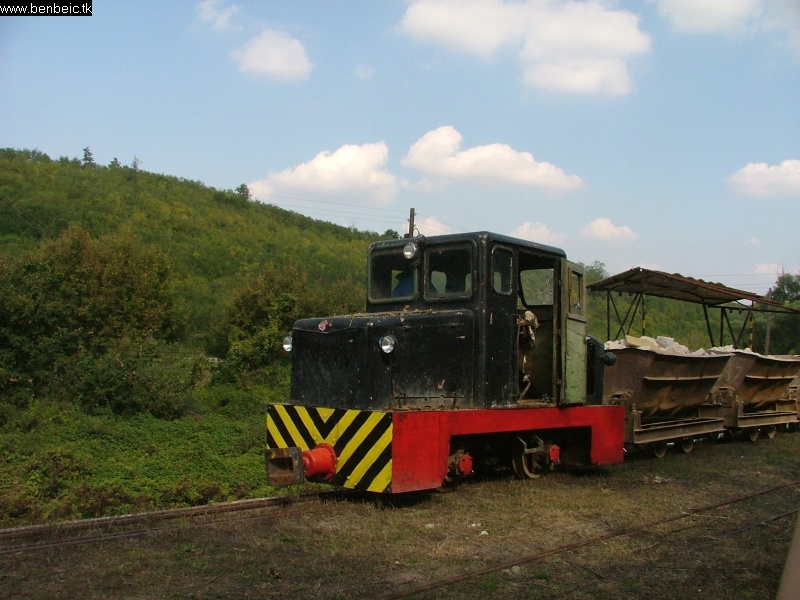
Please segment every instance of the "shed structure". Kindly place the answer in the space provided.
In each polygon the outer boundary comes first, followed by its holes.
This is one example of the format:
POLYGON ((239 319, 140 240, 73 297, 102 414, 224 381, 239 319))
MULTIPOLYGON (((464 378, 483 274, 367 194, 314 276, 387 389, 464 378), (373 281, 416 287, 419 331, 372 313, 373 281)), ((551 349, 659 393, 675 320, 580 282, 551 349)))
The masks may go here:
POLYGON ((748 345, 752 350, 753 340, 754 314, 758 312, 797 314, 800 318, 800 311, 757 294, 694 278, 637 267, 586 286, 592 292, 606 292, 607 316, 607 340, 614 340, 629 333, 636 319, 636 315, 640 313, 642 335, 646 335, 646 296, 668 298, 702 305, 711 346, 724 346, 726 332, 730 335, 731 343, 735 348, 740 348, 745 332, 749 329, 748 345), (625 313, 621 314, 614 299, 614 292, 630 294, 633 298, 625 313), (746 317, 740 330, 735 332, 730 319, 731 311, 746 312, 746 317), (712 328, 709 309, 719 310, 719 332, 716 340, 712 328), (618 328, 612 338, 612 316, 615 317, 618 328))

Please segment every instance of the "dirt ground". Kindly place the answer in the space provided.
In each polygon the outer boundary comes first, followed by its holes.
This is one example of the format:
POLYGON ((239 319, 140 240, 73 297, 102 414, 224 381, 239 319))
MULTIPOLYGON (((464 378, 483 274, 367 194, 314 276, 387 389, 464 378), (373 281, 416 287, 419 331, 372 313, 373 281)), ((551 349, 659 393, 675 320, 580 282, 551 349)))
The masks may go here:
POLYGON ((688 456, 672 451, 662 460, 630 455, 624 465, 575 473, 554 473, 533 481, 520 481, 504 475, 463 485, 452 492, 295 505, 276 512, 250 511, 233 520, 200 523, 192 521, 118 540, 0 554, 0 598, 306 598, 329 599, 372 598, 635 598, 774 599, 800 505, 800 485, 793 485, 717 507, 709 506, 800 480, 800 434, 781 434, 771 440, 700 443, 688 456))

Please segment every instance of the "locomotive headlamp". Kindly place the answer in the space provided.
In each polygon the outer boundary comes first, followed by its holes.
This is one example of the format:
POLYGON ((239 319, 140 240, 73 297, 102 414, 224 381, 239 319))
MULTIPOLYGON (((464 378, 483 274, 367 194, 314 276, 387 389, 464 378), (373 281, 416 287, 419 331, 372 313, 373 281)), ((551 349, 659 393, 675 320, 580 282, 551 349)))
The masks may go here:
POLYGON ((391 335, 381 337, 378 341, 379 345, 381 349, 384 353, 389 354, 393 352, 397 344, 397 339, 391 335))
POLYGON ((409 242, 404 246, 403 251, 403 255, 406 259, 410 260, 416 257, 420 248, 416 242, 409 242))
POLYGON ((292 350, 293 344, 293 340, 291 335, 288 335, 283 338, 282 346, 283 348, 286 352, 291 352, 292 350))

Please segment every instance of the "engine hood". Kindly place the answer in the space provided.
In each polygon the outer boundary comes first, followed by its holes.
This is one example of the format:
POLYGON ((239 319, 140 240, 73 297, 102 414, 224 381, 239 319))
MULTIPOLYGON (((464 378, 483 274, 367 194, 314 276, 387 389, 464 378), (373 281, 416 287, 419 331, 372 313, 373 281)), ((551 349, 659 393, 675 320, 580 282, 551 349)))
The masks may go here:
POLYGON ((470 310, 410 311, 362 314, 299 320, 293 328, 292 371, 291 397, 294 402, 334 408, 449 408, 471 405, 473 396, 473 348, 475 320, 470 310), (385 336, 395 337, 396 344, 392 353, 384 353, 378 341, 385 336))

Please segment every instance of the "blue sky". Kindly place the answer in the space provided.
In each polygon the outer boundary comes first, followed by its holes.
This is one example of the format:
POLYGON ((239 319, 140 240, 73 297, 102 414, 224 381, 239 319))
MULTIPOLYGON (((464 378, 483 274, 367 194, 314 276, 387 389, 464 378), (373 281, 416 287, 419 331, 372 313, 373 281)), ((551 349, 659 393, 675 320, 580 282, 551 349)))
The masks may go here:
POLYGON ((98 0, 90 17, 0 17, 0 146, 41 150, 53 157, 80 157, 88 145, 98 163, 141 161, 141 168, 230 190, 245 182, 258 200, 359 229, 403 231, 410 206, 416 208, 421 233, 488 230, 561 246, 574 261, 604 263, 611 274, 637 265, 719 282, 763 294, 781 271, 800 273, 800 3, 795 0, 663 0, 621 1, 509 0, 283 1, 227 0, 136 2, 98 0))

